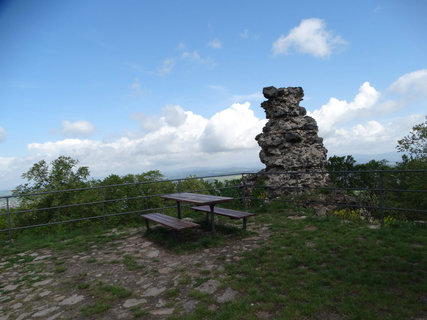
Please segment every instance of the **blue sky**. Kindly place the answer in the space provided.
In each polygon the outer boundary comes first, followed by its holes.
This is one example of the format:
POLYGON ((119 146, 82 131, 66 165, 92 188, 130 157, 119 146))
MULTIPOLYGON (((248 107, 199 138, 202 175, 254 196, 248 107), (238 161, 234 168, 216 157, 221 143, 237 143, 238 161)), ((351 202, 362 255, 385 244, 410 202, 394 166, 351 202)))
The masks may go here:
POLYGON ((125 174, 157 169, 166 172, 187 168, 214 167, 263 167, 258 158, 259 148, 254 139, 266 122, 260 103, 264 100, 261 88, 272 85, 277 87, 302 86, 306 95, 301 103, 317 121, 329 155, 386 153, 395 151, 396 141, 408 133, 414 124, 423 122, 426 113, 427 83, 427 1, 156 1, 58 0, 54 1, 8 0, 0 2, 0 189, 11 188, 22 182, 19 176, 42 158, 49 161, 61 155, 71 156, 90 168, 93 177, 103 177, 112 173, 125 174))

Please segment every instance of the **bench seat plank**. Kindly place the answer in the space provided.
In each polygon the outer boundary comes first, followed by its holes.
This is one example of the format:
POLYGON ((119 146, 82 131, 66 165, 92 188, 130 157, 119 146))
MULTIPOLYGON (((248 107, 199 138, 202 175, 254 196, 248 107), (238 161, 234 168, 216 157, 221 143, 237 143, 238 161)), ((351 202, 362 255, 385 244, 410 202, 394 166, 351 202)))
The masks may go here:
POLYGON ((144 219, 159 223, 163 225, 171 228, 175 230, 182 230, 199 226, 198 224, 180 219, 175 218, 170 216, 159 213, 151 213, 147 214, 141 215, 144 219))
MULTIPOLYGON (((256 215, 253 213, 251 213, 240 211, 229 209, 217 207, 214 207, 214 213, 219 215, 226 216, 233 219, 239 219, 248 217, 256 215)), ((195 210, 200 211, 209 213, 210 211, 210 206, 206 205, 204 206, 195 206, 191 208, 195 210)))

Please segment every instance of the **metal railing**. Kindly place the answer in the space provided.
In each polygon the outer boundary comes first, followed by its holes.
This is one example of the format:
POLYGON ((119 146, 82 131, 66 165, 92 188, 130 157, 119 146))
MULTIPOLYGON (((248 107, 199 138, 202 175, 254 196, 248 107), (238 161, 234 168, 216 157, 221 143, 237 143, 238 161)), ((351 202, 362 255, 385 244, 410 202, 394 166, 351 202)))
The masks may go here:
MULTIPOLYGON (((278 189, 285 195, 274 201, 293 202, 296 206, 299 215, 302 207, 324 206, 331 210, 331 206, 336 208, 363 209, 371 212, 377 211, 376 219, 384 226, 385 213, 397 215, 405 214, 407 219, 414 220, 414 214, 424 220, 427 212, 427 170, 359 170, 355 171, 310 171, 280 172, 269 173, 265 172, 256 174, 264 176, 277 175, 295 179, 294 185, 285 185, 278 189), (300 183, 302 176, 311 176, 314 175, 325 175, 327 183, 320 185, 304 185, 300 183)), ((270 186, 266 185, 257 188, 268 190, 270 186)))
POLYGON ((294 171, 267 173, 240 173, 132 183, 50 191, 28 194, 11 195, 0 197, 3 207, 0 211, 0 233, 7 232, 9 240, 12 239, 12 232, 17 230, 92 220, 101 220, 105 229, 107 225, 107 218, 153 211, 176 208, 160 200, 160 195, 175 192, 206 192, 221 195, 232 195, 243 207, 256 203, 263 203, 266 199, 275 197, 269 201, 292 202, 296 207, 297 213, 301 215, 301 208, 306 207, 314 208, 319 206, 340 208, 361 209, 376 213, 377 218, 384 224, 385 214, 392 212, 421 215, 426 215, 427 170, 375 170, 371 171, 294 171), (319 185, 303 183, 303 179, 314 175, 323 176, 328 183, 319 185), (269 177, 273 175, 280 178, 283 183, 280 187, 269 185, 269 177), (413 183, 418 179, 419 183, 413 183), (288 183, 292 179, 293 183, 288 183))

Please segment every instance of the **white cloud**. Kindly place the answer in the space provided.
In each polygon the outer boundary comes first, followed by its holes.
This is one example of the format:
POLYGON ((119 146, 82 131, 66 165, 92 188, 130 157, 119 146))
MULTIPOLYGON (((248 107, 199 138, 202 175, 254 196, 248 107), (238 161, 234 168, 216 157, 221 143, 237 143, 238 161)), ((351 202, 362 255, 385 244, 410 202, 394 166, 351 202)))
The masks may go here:
POLYGON ((4 141, 6 139, 7 135, 7 133, 1 125, 0 128, 0 142, 4 141))
POLYGON ((309 115, 316 119, 322 135, 327 135, 333 132, 337 125, 342 125, 352 120, 372 116, 376 111, 375 107, 381 94, 367 82, 366 82, 359 88, 359 92, 355 97, 353 101, 349 102, 332 97, 327 104, 323 105, 320 109, 313 112, 308 112, 309 115))
POLYGON ((382 94, 366 82, 359 88, 359 92, 351 102, 332 97, 327 104, 312 112, 307 113, 317 120, 319 127, 319 136, 323 137, 325 145, 329 151, 329 155, 338 154, 354 154, 358 153, 369 154, 375 154, 396 151, 397 140, 408 134, 413 126, 423 121, 426 109, 425 98, 427 91, 426 81, 427 73, 424 69, 405 74, 398 79, 382 94), (407 116, 396 115, 396 110, 405 109, 407 116))
POLYGON ((191 51, 187 50, 187 46, 183 43, 180 43, 177 48, 180 52, 180 55, 173 58, 168 58, 164 60, 157 70, 157 75, 163 76, 171 72, 175 68, 177 64, 186 62, 195 65, 205 65, 212 69, 216 64, 214 60, 209 57, 203 57, 195 50, 191 51))
POLYGON ((0 190, 10 190, 23 183, 21 176, 21 174, 28 170, 33 163, 29 159, 10 157, 0 157, 0 190))
POLYGON ((272 48, 275 55, 287 53, 293 48, 300 53, 309 54, 318 57, 327 57, 331 55, 333 49, 346 43, 340 36, 334 34, 330 31, 326 29, 326 24, 323 19, 313 18, 302 20, 299 26, 295 27, 289 32, 287 36, 282 35, 273 43, 272 48))
POLYGON ((230 107, 214 115, 209 121, 205 129, 201 138, 202 147, 205 151, 210 152, 227 151, 243 149, 257 149, 257 144, 254 138, 257 134, 262 132, 262 129, 266 122, 265 120, 261 120, 256 118, 253 112, 250 108, 250 103, 248 102, 243 104, 235 103, 230 107))
POLYGON ((62 120, 61 134, 66 137, 71 137, 75 138, 80 137, 88 137, 93 134, 95 130, 95 126, 89 122, 88 121, 80 120, 82 121, 71 122, 67 120, 62 120))
POLYGON ((185 123, 186 120, 188 115, 185 112, 181 106, 177 105, 168 105, 162 109, 166 123, 170 126, 174 127, 178 127, 185 123))
MULTIPOLYGON (((126 134, 109 140, 80 139, 76 138, 28 144, 28 155, 19 159, 5 158, 0 158, 0 177, 5 177, 5 181, 19 181, 19 175, 29 169, 32 164, 42 159, 50 161, 61 155, 70 156, 80 160, 80 164, 90 167, 92 177, 102 177, 114 173, 119 174, 136 173, 156 169, 167 172, 189 168, 202 167, 234 166, 238 167, 253 166, 261 166, 258 156, 259 148, 254 138, 261 131, 266 121, 256 118, 248 102, 243 104, 236 103, 208 118, 202 116, 186 110, 178 105, 167 105, 162 110, 162 115, 158 117, 141 113, 131 115, 132 119, 141 121, 141 126, 149 129, 142 132, 126 134)), ((76 128, 76 123, 64 121, 66 127, 76 128)))
POLYGON ((130 118, 133 120, 140 122, 140 126, 143 131, 146 132, 154 131, 155 129, 159 127, 160 123, 159 119, 157 117, 140 112, 131 115, 130 118))
POLYGON ((248 29, 244 29, 240 34, 240 37, 243 38, 248 38, 249 36, 249 31, 248 29))
MULTIPOLYGON (((233 166, 242 168, 246 166, 261 166, 258 154, 260 149, 254 138, 261 131, 267 120, 257 118, 248 102, 234 104, 208 118, 189 111, 178 105, 168 105, 163 108, 161 116, 147 115, 142 113, 132 114, 132 119, 139 121, 143 130, 125 133, 109 140, 77 139, 66 139, 28 145, 28 153, 25 157, 15 158, 0 157, 0 189, 15 187, 9 184, 19 181, 19 176, 30 168, 32 164, 42 159, 50 161, 61 155, 67 155, 80 160, 82 165, 89 166, 93 177, 103 177, 113 173, 119 174, 136 173, 154 169, 168 172, 199 167, 218 167, 233 166)), ((423 122, 426 108, 414 109, 413 100, 402 99, 408 95, 422 94, 424 77, 414 76, 420 74, 415 71, 399 78, 382 94, 367 82, 363 83, 351 101, 341 100, 332 97, 327 104, 309 114, 316 119, 320 129, 319 136, 323 137, 329 156, 336 154, 375 154, 395 151, 397 140, 408 134, 414 125, 423 122), (403 108, 408 116, 402 117, 396 108, 403 108), (392 99, 388 92, 393 94, 392 99)), ((78 121, 74 123, 67 121, 68 127, 77 130, 72 132, 80 134, 85 131, 76 129, 78 121)))
POLYGON ((186 44, 184 42, 180 42, 177 47, 177 50, 186 50, 187 48, 186 44))
POLYGON ((427 97, 427 69, 422 69, 412 72, 408 73, 400 77, 396 81, 392 83, 388 90, 393 93, 396 93, 404 95, 411 94, 409 95, 414 95, 418 97, 427 97))
POLYGON ((236 102, 249 101, 255 101, 259 102, 263 100, 264 98, 264 97, 261 92, 255 92, 250 94, 244 95, 237 95, 233 96, 232 100, 236 102))
POLYGON ((182 53, 181 57, 183 60, 187 60, 198 64, 208 65, 211 68, 215 67, 216 64, 215 63, 210 57, 202 58, 197 51, 191 51, 193 52, 187 51, 186 51, 182 53))
POLYGON ((228 93, 228 89, 224 86, 220 85, 208 85, 208 88, 214 91, 219 94, 224 94, 228 93))
POLYGON ((324 142, 325 146, 327 147, 329 156, 336 154, 378 154, 392 152, 396 151, 397 140, 408 134, 410 130, 414 125, 422 122, 423 118, 421 115, 414 115, 381 123, 375 120, 372 120, 346 128, 342 127, 335 130, 334 134, 327 137, 324 142))
POLYGON ((158 75, 164 75, 172 71, 176 64, 176 60, 172 58, 168 58, 164 60, 162 64, 158 69, 157 71, 158 75))
POLYGON ((221 49, 222 47, 222 42, 217 38, 212 39, 209 43, 208 41, 208 46, 215 49, 221 49))
POLYGON ((139 96, 144 94, 145 92, 146 91, 142 88, 140 80, 137 78, 135 78, 134 82, 133 82, 130 87, 131 91, 132 92, 128 95, 131 96, 139 96))
POLYGON ((260 35, 258 34, 254 34, 250 33, 248 29, 244 29, 240 34, 240 37, 244 39, 247 39, 252 38, 256 40, 260 38, 260 35))
POLYGON ((375 7, 372 11, 373 13, 377 13, 383 10, 385 8, 379 5, 375 7))

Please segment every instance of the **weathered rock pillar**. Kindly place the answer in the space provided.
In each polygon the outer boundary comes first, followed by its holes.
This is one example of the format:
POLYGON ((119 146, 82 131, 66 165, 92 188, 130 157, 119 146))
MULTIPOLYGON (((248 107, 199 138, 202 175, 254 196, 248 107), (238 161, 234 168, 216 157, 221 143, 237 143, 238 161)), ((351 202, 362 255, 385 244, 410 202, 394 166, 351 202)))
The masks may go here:
POLYGON ((267 167, 261 172, 265 177, 265 185, 270 196, 277 196, 281 194, 295 191, 297 186, 301 188, 309 188, 326 186, 327 180, 327 175, 319 171, 326 171, 327 157, 327 151, 323 144, 323 139, 318 136, 318 127, 315 119, 306 115, 306 109, 299 105, 304 95, 302 87, 293 87, 283 88, 267 87, 263 89, 264 96, 268 100, 261 103, 261 107, 265 110, 268 121, 260 134, 255 137, 262 150, 260 152, 260 159, 267 167), (298 174, 270 174, 290 171, 298 174))

